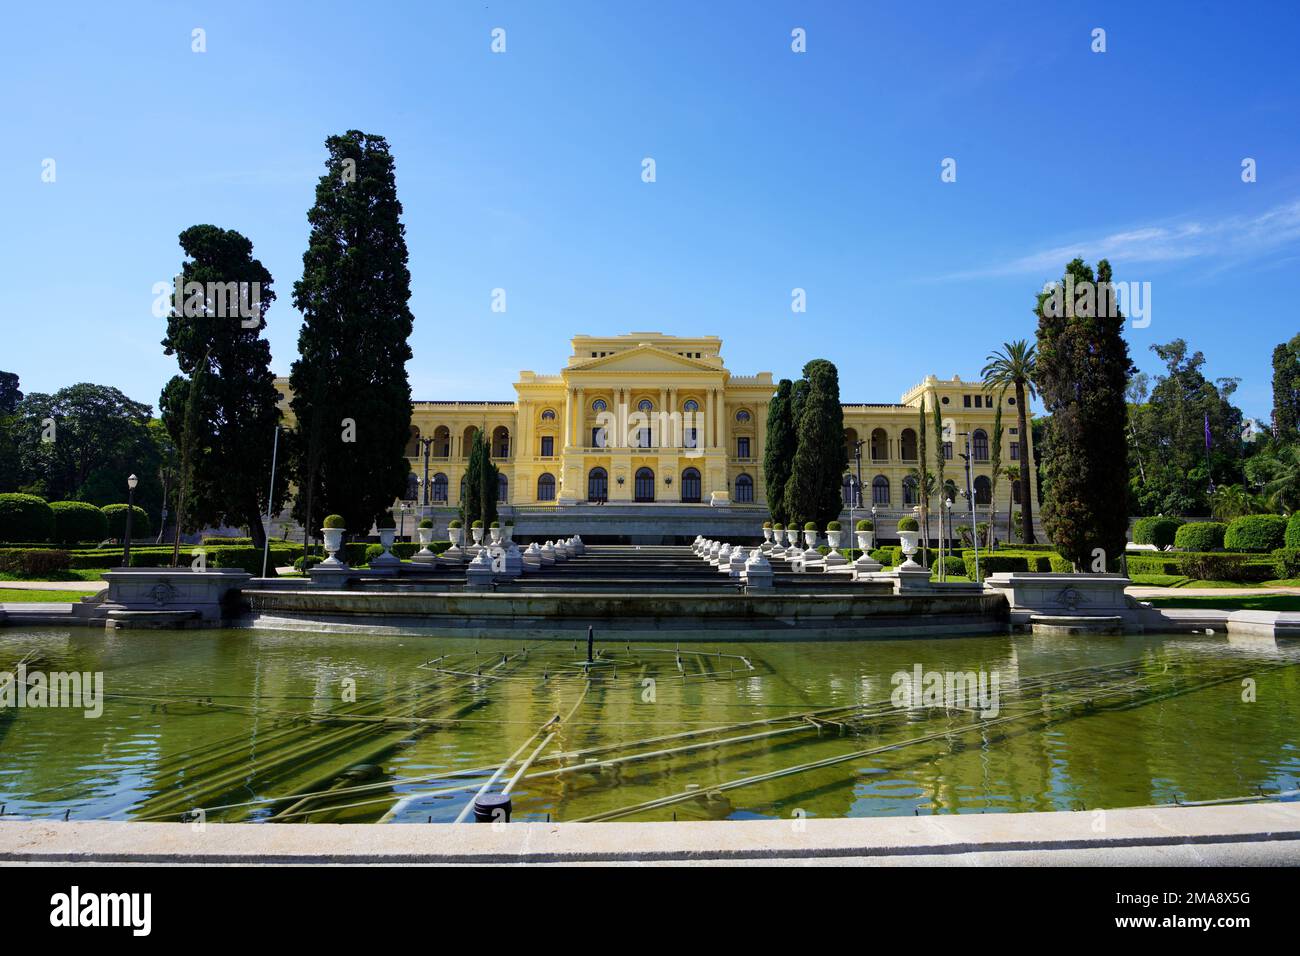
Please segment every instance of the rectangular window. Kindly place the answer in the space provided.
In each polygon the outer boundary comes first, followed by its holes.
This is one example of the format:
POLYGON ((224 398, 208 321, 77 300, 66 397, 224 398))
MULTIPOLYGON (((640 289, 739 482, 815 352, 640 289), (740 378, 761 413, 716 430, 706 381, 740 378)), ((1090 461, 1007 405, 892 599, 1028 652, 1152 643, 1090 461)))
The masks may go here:
POLYGON ((749 437, 737 437, 737 457, 743 459, 748 459, 750 456, 750 441, 749 437))
POLYGON ((600 448, 604 448, 606 440, 606 430, 602 427, 593 427, 592 434, 591 447, 600 448))
POLYGON ((974 398, 974 404, 975 408, 983 408, 983 396, 977 394, 974 398))
POLYGON ((972 404, 971 397, 970 395, 963 395, 963 402, 965 408, 970 408, 972 404))
POLYGON ((637 430, 637 443, 639 448, 647 448, 651 447, 651 429, 642 427, 637 430))
POLYGON ((554 436, 543 436, 541 439, 541 457, 549 458, 554 456, 554 436))
POLYGON ((1021 445, 1019 441, 1014 441, 1010 443, 1010 460, 1020 460, 1020 455, 1021 445))
POLYGON ((943 442, 943 451, 944 459, 951 461, 953 458, 953 444, 951 441, 943 442))
POLYGON ((693 449, 698 447, 697 429, 693 427, 684 429, 684 438, 683 447, 693 449))

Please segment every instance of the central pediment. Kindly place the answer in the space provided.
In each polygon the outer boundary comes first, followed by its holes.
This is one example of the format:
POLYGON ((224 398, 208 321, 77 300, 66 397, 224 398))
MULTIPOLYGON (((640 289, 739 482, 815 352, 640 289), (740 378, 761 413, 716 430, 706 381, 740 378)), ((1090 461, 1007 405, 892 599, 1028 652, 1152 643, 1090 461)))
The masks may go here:
POLYGON ((699 360, 689 358, 649 344, 641 344, 615 353, 569 366, 565 371, 569 373, 594 371, 607 372, 653 372, 682 371, 717 373, 724 371, 719 366, 699 360))

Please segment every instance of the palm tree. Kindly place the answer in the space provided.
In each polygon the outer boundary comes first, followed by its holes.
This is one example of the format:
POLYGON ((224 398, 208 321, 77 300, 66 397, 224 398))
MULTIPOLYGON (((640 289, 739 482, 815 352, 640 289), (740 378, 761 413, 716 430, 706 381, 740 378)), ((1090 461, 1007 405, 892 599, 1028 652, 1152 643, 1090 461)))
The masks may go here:
POLYGON ((1219 486, 1211 497, 1211 513, 1214 518, 1221 520, 1229 520, 1254 513, 1256 509, 1256 503, 1244 486, 1238 484, 1219 486))
POLYGON ((1034 379, 1036 372, 1036 346, 1029 344, 1026 339, 1003 344, 1003 349, 990 354, 981 373, 985 388, 998 389, 1002 394, 1009 388, 1014 388, 1017 408, 1017 439, 1019 455, 1020 482, 1022 491, 1022 542, 1028 544, 1035 543, 1032 513, 1032 499, 1028 453, 1028 413, 1026 395, 1037 397, 1034 379))

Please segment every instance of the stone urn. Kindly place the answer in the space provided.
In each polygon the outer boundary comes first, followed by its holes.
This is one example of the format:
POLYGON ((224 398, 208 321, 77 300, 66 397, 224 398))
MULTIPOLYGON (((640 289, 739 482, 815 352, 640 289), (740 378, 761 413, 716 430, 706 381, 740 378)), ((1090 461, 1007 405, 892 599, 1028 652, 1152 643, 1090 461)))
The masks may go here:
POLYGON ((434 561, 436 557, 429 549, 429 545, 432 541, 434 530, 433 528, 423 528, 417 527, 416 532, 417 538, 420 545, 420 550, 413 556, 412 560, 422 563, 428 563, 434 561))
POLYGON ((483 536, 483 529, 480 527, 473 527, 471 530, 473 542, 476 546, 481 545, 483 536))
MULTIPOLYGON (((448 534, 452 547, 458 548, 462 540, 463 528, 453 527, 449 527, 448 534)), ((429 531, 432 529, 420 529, 425 531, 429 531)))
POLYGON ((799 533, 797 529, 789 526, 785 531, 787 548, 797 545, 799 538, 799 533))
POLYGON ((832 531, 828 530, 826 533, 828 541, 829 547, 834 550, 839 548, 843 532, 839 530, 832 531))
POLYGON ((857 548, 864 552, 871 550, 874 545, 874 532, 870 531, 858 531, 856 534, 857 548))
POLYGON ((811 549, 816 547, 818 538, 818 532, 815 530, 804 530, 803 535, 804 537, 805 549, 811 549))
POLYGON ((502 543, 509 544, 513 541, 514 525, 508 524, 503 526, 499 529, 502 543))
POLYGON ((492 545, 500 545, 502 542, 502 529, 498 526, 489 529, 490 537, 492 545))
POLYGON ((763 533, 765 542, 771 543, 773 536, 773 529, 767 527, 762 528, 763 533))
POLYGON ((901 567, 919 567, 912 558, 918 550, 919 538, 919 531, 908 531, 900 530, 899 533, 901 548, 907 559, 901 567))
POLYGON ((345 529, 341 528, 322 528, 320 533, 324 543, 324 548, 328 556, 321 564, 333 567, 346 565, 336 556, 342 548, 345 529))

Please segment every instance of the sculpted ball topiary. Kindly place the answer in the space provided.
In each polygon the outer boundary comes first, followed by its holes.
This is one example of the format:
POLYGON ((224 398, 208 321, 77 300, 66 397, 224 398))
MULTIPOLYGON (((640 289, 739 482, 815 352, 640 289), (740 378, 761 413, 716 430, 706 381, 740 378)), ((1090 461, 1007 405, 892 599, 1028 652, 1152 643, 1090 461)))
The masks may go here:
POLYGON ((44 542, 50 540, 54 533, 54 515, 50 507, 42 498, 29 494, 8 493, 0 495, 0 541, 13 542, 44 542))
POLYGON ((1220 522, 1190 522, 1180 526, 1175 533, 1174 545, 1179 550, 1193 552, 1205 552, 1221 550, 1223 546, 1227 525, 1220 522))
POLYGON ((1283 546, 1287 525, 1286 519, 1278 515, 1249 515, 1234 519, 1228 526, 1224 539, 1224 547, 1230 551, 1271 551, 1283 546))
MULTIPOLYGON (((50 503, 50 508, 54 515, 55 525, 53 540, 65 544, 73 544, 81 542, 91 542, 98 543, 108 536, 108 523, 102 511, 93 505, 86 502, 76 501, 58 501, 50 503)), ((137 534, 133 524, 132 534, 137 534)))

